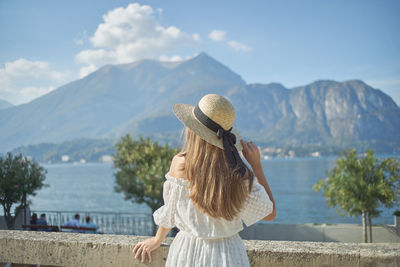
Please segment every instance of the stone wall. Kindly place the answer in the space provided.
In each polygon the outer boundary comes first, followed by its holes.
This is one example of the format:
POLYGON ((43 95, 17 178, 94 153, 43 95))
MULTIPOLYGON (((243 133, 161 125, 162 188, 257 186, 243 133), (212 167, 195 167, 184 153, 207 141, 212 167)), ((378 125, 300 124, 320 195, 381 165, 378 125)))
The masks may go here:
MULTIPOLYGON (((45 266, 145 266, 130 253, 135 244, 145 238, 140 236, 106 235, 85 234, 24 231, 16 231, 0 230, 0 262, 4 263, 9 262, 20 264, 38 264, 45 266)), ((249 257, 252 266, 344 266, 400 266, 400 243, 360 244, 352 243, 271 241, 252 241, 244 241, 249 257)), ((173 240, 169 237, 163 245, 153 253, 153 262, 149 266, 164 266, 168 251, 168 244, 173 240)))
MULTIPOLYGON (((254 240, 300 241, 333 242, 362 243, 362 226, 353 224, 322 225, 304 224, 287 224, 259 223, 245 229, 239 234, 243 239, 254 240)), ((373 239, 373 243, 382 243, 386 242, 393 243, 400 243, 400 226, 380 225, 376 225, 372 227, 373 239)))

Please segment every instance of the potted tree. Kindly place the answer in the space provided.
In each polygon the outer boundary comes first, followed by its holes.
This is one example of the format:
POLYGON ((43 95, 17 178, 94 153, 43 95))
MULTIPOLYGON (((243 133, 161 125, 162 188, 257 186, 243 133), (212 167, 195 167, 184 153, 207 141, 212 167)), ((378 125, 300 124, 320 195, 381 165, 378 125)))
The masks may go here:
POLYGON ((395 227, 396 227, 400 228, 400 210, 395 210, 393 213, 394 217, 394 221, 395 227))

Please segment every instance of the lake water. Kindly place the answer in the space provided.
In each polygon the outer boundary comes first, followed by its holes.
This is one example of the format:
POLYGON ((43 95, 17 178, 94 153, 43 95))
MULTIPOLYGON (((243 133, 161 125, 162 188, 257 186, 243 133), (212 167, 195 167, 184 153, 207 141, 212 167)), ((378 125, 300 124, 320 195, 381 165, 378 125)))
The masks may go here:
MULTIPOLYGON (((144 204, 138 204, 124 200, 123 194, 114 192, 115 179, 113 175, 115 171, 110 163, 89 163, 85 164, 63 164, 43 165, 48 171, 45 182, 51 186, 41 189, 35 197, 30 197, 32 210, 63 211, 119 212, 140 213, 150 213, 150 209, 144 204)), ((335 157, 322 158, 276 159, 263 161, 263 167, 277 205, 277 218, 270 223, 298 224, 305 223, 361 223, 361 217, 339 216, 334 209, 328 207, 322 193, 313 192, 312 186, 321 178, 325 177, 325 173, 328 168, 332 168, 335 157)), ((372 219, 374 224, 393 224, 393 218, 392 213, 394 209, 383 209, 381 217, 372 219)))

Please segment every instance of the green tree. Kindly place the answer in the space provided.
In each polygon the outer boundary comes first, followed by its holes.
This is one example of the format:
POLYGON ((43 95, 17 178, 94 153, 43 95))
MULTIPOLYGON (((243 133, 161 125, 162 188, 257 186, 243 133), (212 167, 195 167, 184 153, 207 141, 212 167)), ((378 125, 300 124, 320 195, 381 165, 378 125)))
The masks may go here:
POLYGON ((19 204, 14 211, 15 215, 17 215, 18 211, 27 207, 27 197, 30 195, 35 195, 38 190, 45 186, 44 182, 47 171, 36 162, 22 156, 21 154, 14 156, 9 152, 5 157, 0 157, 0 202, 3 207, 5 219, 6 219, 8 229, 13 229, 16 216, 11 216, 11 209, 13 204, 19 204))
POLYGON ((367 243, 367 225, 369 225, 369 230, 370 242, 372 242, 372 218, 380 216, 381 211, 377 209, 382 205, 386 207, 391 207, 398 201, 399 197, 400 172, 399 163, 396 158, 387 158, 380 161, 374 155, 373 150, 368 150, 364 157, 358 158, 355 150, 351 149, 344 152, 344 156, 339 156, 335 161, 333 170, 327 170, 327 178, 319 180, 312 188, 316 191, 322 191, 326 197, 328 205, 335 208, 340 215, 344 215, 343 211, 351 216, 362 216, 363 234, 363 241, 367 243))
MULTIPOLYGON (((116 181, 115 191, 124 193, 126 200, 131 200, 136 203, 146 203, 153 212, 164 204, 162 195, 164 178, 165 173, 168 172, 172 158, 178 153, 178 149, 169 147, 169 145, 161 146, 157 142, 153 142, 150 138, 145 139, 141 137, 140 140, 132 140, 131 136, 127 133, 116 145, 116 153, 114 156, 114 167, 119 170, 115 173, 116 181)), ((153 224, 153 231, 155 229, 153 224)))

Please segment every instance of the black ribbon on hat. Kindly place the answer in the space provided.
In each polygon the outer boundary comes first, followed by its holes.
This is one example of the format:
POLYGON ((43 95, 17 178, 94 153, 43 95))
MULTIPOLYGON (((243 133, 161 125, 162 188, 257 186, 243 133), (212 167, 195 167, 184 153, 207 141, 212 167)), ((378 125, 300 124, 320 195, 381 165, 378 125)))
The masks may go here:
POLYGON ((232 128, 226 130, 207 116, 201 110, 197 105, 194 110, 194 114, 197 119, 205 126, 209 129, 216 133, 218 140, 222 138, 223 148, 224 146, 225 155, 231 168, 234 169, 238 166, 240 172, 242 176, 245 174, 246 170, 245 166, 239 154, 235 145, 236 143, 236 136, 231 132, 232 128))

